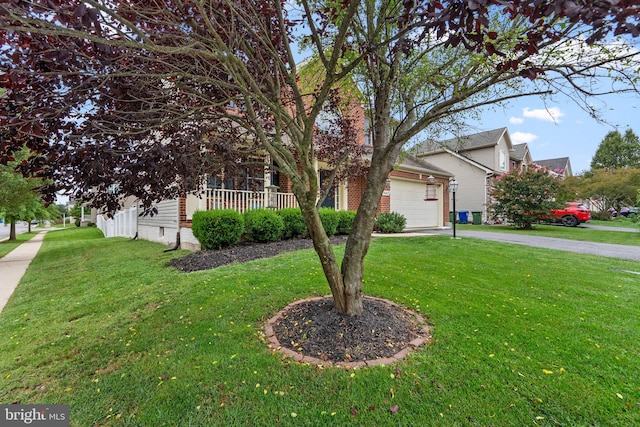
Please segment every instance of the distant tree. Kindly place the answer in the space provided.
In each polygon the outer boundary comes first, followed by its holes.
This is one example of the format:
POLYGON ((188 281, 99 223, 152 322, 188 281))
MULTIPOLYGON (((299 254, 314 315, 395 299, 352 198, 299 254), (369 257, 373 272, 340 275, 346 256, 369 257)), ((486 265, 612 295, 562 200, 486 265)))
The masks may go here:
POLYGON ((610 169, 610 170, 627 167, 640 167, 640 140, 636 134, 629 128, 622 136, 619 131, 612 131, 607 134, 600 144, 592 160, 591 165, 591 169, 610 169))
POLYGON ((82 209, 80 203, 76 202, 73 207, 69 210, 69 215, 75 218, 77 218, 81 217, 82 213, 82 209))
POLYGON ((35 178, 26 178, 16 171, 18 161, 14 161, 4 165, 0 165, 0 212, 3 215, 5 222, 10 224, 10 233, 9 240, 16 240, 16 222, 21 221, 29 221, 36 218, 36 211, 44 208, 39 195, 37 189, 42 186, 42 180, 35 178))
POLYGON ((516 228, 525 229, 532 229, 532 224, 549 215, 549 211, 555 208, 560 204, 556 200, 559 187, 559 181, 544 169, 530 168, 525 170, 515 169, 496 178, 491 191, 492 200, 491 205, 491 211, 494 217, 503 218, 512 222, 516 228))
POLYGON ((572 175, 558 181, 559 187, 557 197, 557 201, 562 202, 569 202, 574 201, 580 197, 581 189, 581 184, 583 177, 582 175, 572 175))
POLYGON ((596 169, 591 171, 585 175, 581 182, 581 187, 580 196, 584 198, 588 198, 602 201, 605 207, 612 207, 619 212, 622 207, 636 204, 637 193, 640 189, 640 168, 630 167, 611 169, 596 169))

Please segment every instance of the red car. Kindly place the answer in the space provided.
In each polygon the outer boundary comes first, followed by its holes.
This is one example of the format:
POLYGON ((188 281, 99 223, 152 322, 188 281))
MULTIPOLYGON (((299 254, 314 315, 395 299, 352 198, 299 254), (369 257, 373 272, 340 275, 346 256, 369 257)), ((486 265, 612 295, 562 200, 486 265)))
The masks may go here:
POLYGON ((561 222, 564 226, 573 227, 585 222, 591 220, 590 210, 583 205, 576 202, 568 202, 565 209, 552 210, 553 218, 556 222, 561 222))

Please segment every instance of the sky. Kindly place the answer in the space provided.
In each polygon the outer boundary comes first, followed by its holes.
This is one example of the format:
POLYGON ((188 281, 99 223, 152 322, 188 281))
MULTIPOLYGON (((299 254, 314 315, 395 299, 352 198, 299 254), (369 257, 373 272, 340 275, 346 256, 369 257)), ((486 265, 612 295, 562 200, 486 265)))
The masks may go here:
POLYGON ((506 107, 484 112, 477 123, 472 122, 468 124, 479 132, 503 127, 507 128, 514 144, 527 143, 534 161, 565 157, 569 157, 574 175, 590 169, 590 163, 600 144, 608 132, 618 129, 623 134, 628 127, 640 136, 640 95, 620 94, 598 98, 593 105, 598 107, 606 123, 598 122, 577 106, 573 101, 559 99, 557 103, 546 102, 538 97, 523 98, 513 102, 506 107))

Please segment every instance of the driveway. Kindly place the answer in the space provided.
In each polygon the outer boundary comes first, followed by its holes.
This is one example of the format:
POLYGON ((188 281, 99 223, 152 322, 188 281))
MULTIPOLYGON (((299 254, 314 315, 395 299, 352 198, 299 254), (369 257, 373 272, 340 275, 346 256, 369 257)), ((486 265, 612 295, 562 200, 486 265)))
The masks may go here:
MULTIPOLYGON (((606 257, 617 258, 635 261, 640 261, 640 246, 621 245, 580 241, 556 238, 510 233, 477 231, 469 230, 456 230, 456 236, 474 238, 543 248, 559 250, 578 253, 589 254, 606 257)), ((439 230, 438 234, 451 234, 452 230, 439 230)), ((640 236, 630 236, 630 238, 638 239, 640 244, 640 236)), ((614 227, 610 227, 606 230, 614 230, 614 227)), ((634 228, 633 231, 638 232, 634 228)))

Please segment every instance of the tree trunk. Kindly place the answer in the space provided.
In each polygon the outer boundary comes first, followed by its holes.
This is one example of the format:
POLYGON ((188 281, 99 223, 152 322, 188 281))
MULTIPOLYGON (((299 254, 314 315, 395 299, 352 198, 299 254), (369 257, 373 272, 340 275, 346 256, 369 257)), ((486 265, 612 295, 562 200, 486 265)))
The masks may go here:
POLYGON ((341 268, 342 276, 344 284, 346 305, 345 314, 354 315, 363 314, 363 295, 364 259, 368 251, 375 222, 375 218, 388 175, 391 170, 397 156, 392 154, 390 159, 376 159, 376 155, 372 160, 368 175, 366 187, 347 242, 341 268))
POLYGON ((367 253, 375 221, 375 217, 380 199, 385 186, 385 182, 394 162, 386 160, 378 161, 372 160, 366 187, 347 242, 341 268, 339 266, 329 238, 326 234, 315 206, 315 201, 299 199, 301 209, 314 244, 314 248, 319 258, 334 300, 334 309, 340 313, 348 315, 359 315, 363 313, 363 294, 364 258, 367 253))
POLYGON ((343 278, 339 268, 331 242, 325 231, 315 206, 315 200, 303 200, 299 198, 300 207, 306 222, 314 247, 322 266, 324 274, 327 280, 334 299, 334 307, 338 312, 348 314, 343 278))
POLYGON ((15 221, 11 221, 10 224, 10 232, 9 241, 15 241, 17 240, 16 231, 16 223, 15 221))

